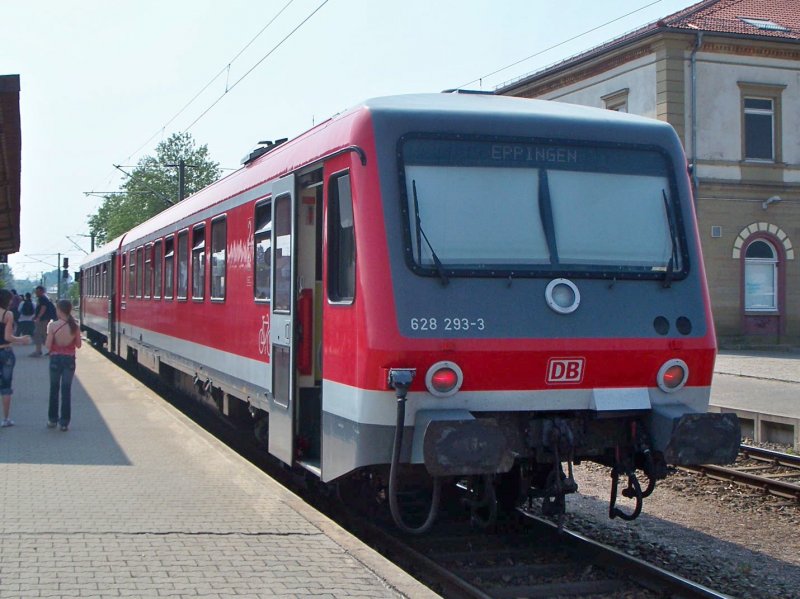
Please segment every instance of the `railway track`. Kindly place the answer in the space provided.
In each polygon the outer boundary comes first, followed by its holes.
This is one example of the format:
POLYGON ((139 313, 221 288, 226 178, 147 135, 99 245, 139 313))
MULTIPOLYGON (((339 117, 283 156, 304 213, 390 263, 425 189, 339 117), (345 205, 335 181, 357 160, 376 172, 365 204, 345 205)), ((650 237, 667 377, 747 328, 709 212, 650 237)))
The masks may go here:
POLYGON ((740 456, 735 466, 728 467, 709 465, 703 465, 690 467, 682 467, 683 470, 702 474, 716 480, 736 482, 782 498, 793 500, 800 505, 800 456, 764 449, 743 444, 740 449, 740 456))
POLYGON ((493 533, 471 531, 465 523, 438 525, 427 536, 410 538, 400 536, 392 531, 362 521, 357 524, 358 535, 443 596, 470 599, 502 599, 560 597, 721 598, 726 596, 571 531, 558 529, 553 523, 519 509, 518 520, 493 533))

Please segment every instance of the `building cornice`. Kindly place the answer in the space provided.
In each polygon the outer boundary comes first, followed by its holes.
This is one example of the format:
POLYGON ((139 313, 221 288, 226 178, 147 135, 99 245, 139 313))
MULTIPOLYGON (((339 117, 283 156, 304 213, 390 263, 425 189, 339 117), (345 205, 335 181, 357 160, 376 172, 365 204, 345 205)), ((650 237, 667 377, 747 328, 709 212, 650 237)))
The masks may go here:
MULTIPOLYGON (((495 94, 528 97, 539 97, 551 91, 565 87, 616 68, 624 64, 656 52, 658 46, 665 43, 675 46, 684 45, 687 52, 691 50, 700 31, 664 28, 643 35, 613 42, 556 64, 533 74, 497 88, 495 94)), ((730 33, 702 32, 704 36, 699 52, 791 60, 800 60, 800 51, 797 40, 769 38, 730 33)))

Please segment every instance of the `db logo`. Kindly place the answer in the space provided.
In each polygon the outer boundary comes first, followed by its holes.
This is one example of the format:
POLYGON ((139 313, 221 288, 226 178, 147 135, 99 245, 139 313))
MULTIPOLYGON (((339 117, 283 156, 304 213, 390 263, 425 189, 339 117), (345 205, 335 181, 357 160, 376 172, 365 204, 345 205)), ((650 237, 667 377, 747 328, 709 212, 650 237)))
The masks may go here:
POLYGON ((546 382, 550 384, 576 384, 582 381, 584 373, 585 358, 551 358, 548 363, 546 382))

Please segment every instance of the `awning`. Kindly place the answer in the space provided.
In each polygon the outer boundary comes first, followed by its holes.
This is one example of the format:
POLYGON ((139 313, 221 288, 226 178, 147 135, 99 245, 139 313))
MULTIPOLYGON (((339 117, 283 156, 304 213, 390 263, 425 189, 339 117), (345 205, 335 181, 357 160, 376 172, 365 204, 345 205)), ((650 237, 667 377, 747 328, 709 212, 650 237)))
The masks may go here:
POLYGON ((19 75, 0 75, 0 254, 9 254, 19 251, 20 245, 20 188, 21 166, 21 132, 19 102, 20 82, 19 75))

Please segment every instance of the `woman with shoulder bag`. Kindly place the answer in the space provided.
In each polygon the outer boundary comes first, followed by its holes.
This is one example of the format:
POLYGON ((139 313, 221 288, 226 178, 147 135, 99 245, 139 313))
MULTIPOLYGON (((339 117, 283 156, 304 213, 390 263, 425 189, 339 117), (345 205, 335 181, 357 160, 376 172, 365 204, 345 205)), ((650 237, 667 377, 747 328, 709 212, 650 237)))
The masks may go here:
POLYGON ((71 415, 71 386, 75 371, 76 363, 76 349, 81 347, 82 342, 80 328, 71 314, 72 304, 67 300, 59 300, 56 304, 56 310, 57 320, 53 320, 48 324, 45 345, 50 355, 50 389, 48 419, 47 428, 53 428, 60 424, 60 431, 68 431, 71 415), (61 409, 59 418, 59 389, 61 396, 61 409))

